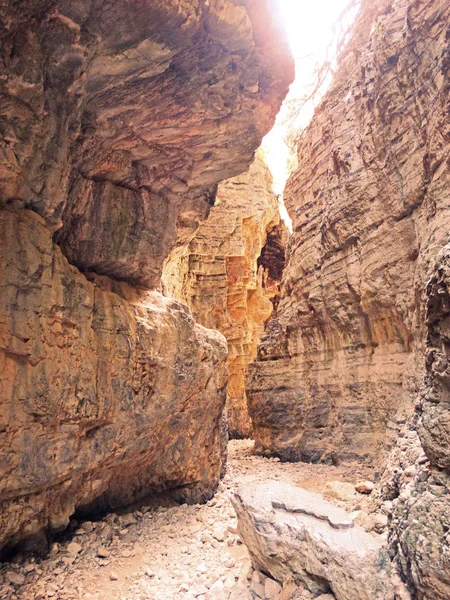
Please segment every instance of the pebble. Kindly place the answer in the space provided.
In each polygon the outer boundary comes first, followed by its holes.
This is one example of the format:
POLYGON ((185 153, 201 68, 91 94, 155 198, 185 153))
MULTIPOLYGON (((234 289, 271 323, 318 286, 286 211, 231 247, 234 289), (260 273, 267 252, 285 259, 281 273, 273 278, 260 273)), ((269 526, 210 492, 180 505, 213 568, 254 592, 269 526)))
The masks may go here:
POLYGON ((6 574, 6 578, 8 582, 14 585, 19 586, 23 585, 25 581, 25 578, 23 574, 15 572, 16 571, 8 571, 6 574))
POLYGON ((265 579, 264 591, 265 595, 268 600, 275 600, 281 592, 282 588, 280 584, 270 578, 265 579))
POLYGON ((359 493, 364 494, 371 494, 374 488, 374 483, 371 481, 366 480, 368 481, 363 481, 356 484, 355 486, 355 490, 359 493))
POLYGON ((101 558, 108 558, 110 555, 110 551, 106 548, 104 546, 100 546, 97 550, 97 556, 101 558))
POLYGON ((71 542, 67 547, 67 551, 70 555, 75 556, 79 554, 82 550, 82 545, 76 542, 71 542))

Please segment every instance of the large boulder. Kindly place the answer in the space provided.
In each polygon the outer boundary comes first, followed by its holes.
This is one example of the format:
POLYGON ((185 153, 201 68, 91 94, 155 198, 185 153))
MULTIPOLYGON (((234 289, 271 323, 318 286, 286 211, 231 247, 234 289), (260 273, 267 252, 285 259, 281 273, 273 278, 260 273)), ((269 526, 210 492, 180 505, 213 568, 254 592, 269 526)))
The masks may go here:
POLYGON ((22 539, 37 537, 43 530, 56 531, 64 529, 74 511, 101 511, 133 503, 143 497, 170 488, 178 488, 177 495, 182 501, 201 501, 211 497, 224 466, 226 439, 221 418, 226 396, 226 342, 221 334, 196 324, 186 307, 155 292, 144 292, 100 278, 89 281, 72 266, 52 242, 51 235, 42 218, 32 211, 5 211, 0 211, 0 343, 1 360, 0 465, 1 469, 0 514, 0 546, 13 546, 22 539))
POLYGON ((290 573, 309 590, 316 595, 331 591, 338 600, 394 600, 394 587, 391 578, 388 554, 381 540, 367 533, 360 527, 354 524, 352 518, 344 511, 323 500, 320 496, 285 483, 270 482, 257 485, 242 486, 235 494, 233 503, 238 519, 239 534, 248 548, 255 568, 267 573, 273 578, 282 582, 290 573))

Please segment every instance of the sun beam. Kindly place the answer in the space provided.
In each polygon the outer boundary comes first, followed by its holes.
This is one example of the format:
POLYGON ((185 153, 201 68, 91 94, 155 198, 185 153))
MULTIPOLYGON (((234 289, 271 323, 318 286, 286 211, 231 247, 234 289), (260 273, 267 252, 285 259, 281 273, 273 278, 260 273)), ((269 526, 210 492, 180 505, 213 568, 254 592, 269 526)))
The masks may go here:
MULTIPOLYGON (((349 0, 276 0, 284 25, 295 61, 296 69, 296 76, 287 99, 301 98, 308 94, 316 80, 318 67, 334 54, 338 36, 336 26, 341 16, 349 5, 349 0)), ((287 131, 286 121, 287 117, 286 102, 281 110, 274 127, 264 140, 263 146, 267 161, 274 177, 274 188, 277 193, 281 194, 288 175, 288 167, 289 151, 284 141, 287 131)), ((296 124, 300 127, 306 126, 312 116, 315 107, 320 99, 320 93, 314 99, 306 103, 296 124)), ((356 6, 345 16, 345 24, 350 24, 356 13, 356 6)), ((320 91, 322 95, 326 89, 325 84, 320 91)))

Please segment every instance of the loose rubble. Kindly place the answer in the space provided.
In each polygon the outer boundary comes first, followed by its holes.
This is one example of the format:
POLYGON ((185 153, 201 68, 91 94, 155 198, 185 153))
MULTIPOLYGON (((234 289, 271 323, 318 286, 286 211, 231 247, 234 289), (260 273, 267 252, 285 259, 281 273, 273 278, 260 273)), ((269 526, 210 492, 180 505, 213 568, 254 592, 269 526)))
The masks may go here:
MULTIPOLYGON (((322 492, 329 481, 345 481, 352 485, 370 476, 369 472, 359 472, 355 467, 282 463, 277 459, 270 459, 252 455, 254 444, 246 439, 229 443, 229 462, 227 472, 214 498, 204 505, 178 505, 169 499, 160 500, 164 506, 145 505, 125 514, 110 514, 98 521, 71 521, 69 530, 53 541, 48 556, 42 559, 34 556, 17 555, 8 563, 0 564, 0 599, 5 600, 280 600, 312 600, 313 596, 306 588, 299 587, 289 576, 283 581, 276 581, 253 569, 247 549, 241 542, 237 533, 237 518, 230 499, 239 485, 271 481, 281 481, 304 487, 316 492, 322 492)), ((369 497, 355 493, 354 498, 346 503, 335 501, 350 510, 359 511, 372 518, 369 497)), ((333 600, 327 592, 319 600, 333 600)))

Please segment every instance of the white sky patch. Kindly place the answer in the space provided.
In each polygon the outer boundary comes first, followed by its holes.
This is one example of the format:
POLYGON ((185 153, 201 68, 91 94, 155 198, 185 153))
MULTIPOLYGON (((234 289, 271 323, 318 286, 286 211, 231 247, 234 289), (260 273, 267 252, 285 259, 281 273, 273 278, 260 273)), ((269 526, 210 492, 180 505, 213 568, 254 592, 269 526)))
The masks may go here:
MULTIPOLYGON (((302 98, 310 93, 314 88, 317 78, 317 70, 327 59, 331 59, 335 53, 336 44, 339 36, 336 30, 336 24, 339 18, 348 5, 350 0, 275 0, 278 4, 295 61, 296 71, 296 78, 292 85, 287 99, 292 98, 302 98)), ((274 178, 274 189, 277 194, 282 194, 288 175, 288 167, 289 151, 284 141, 287 131, 286 120, 288 112, 285 105, 281 109, 274 127, 268 135, 263 139, 263 149, 274 178)), ((329 76, 324 85, 314 99, 306 103, 296 124, 300 127, 305 127, 312 118, 314 110, 332 80, 329 76)), ((356 14, 356 10, 352 9, 344 20, 346 24, 350 24, 356 14)))

